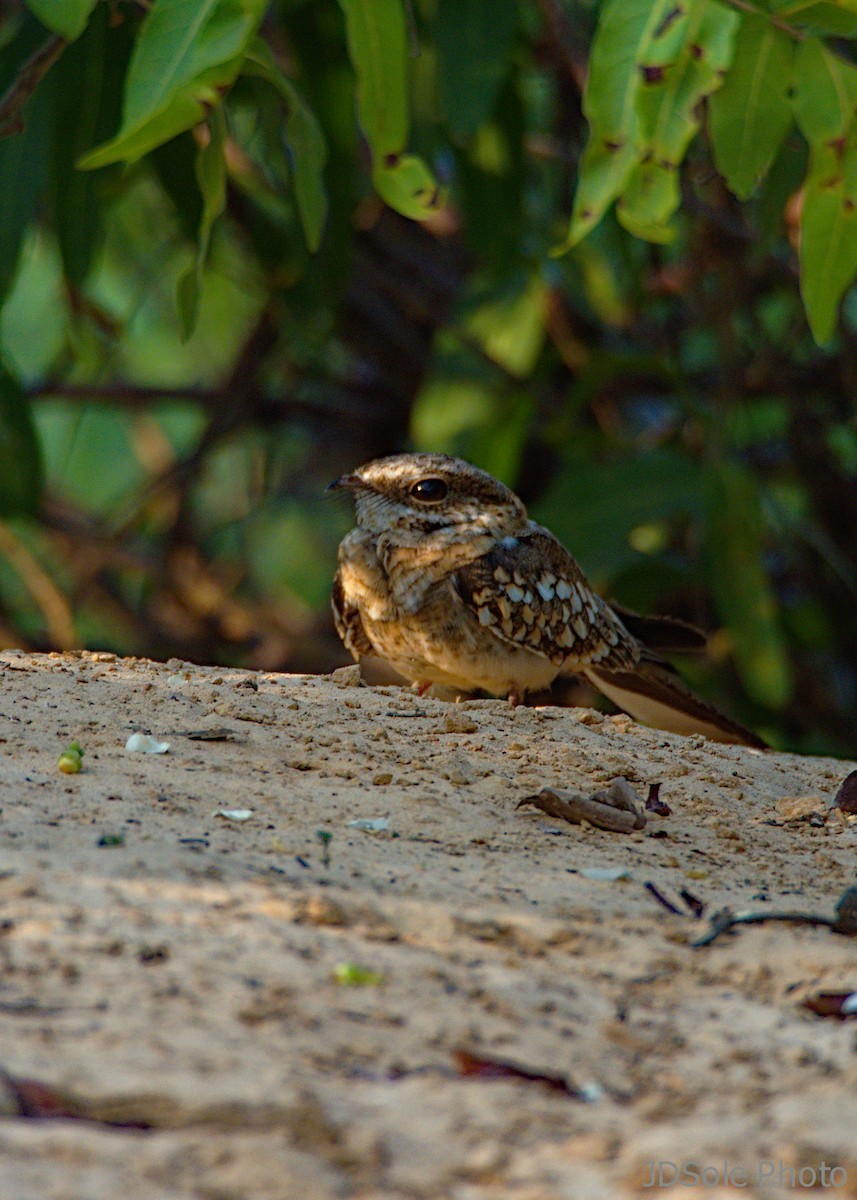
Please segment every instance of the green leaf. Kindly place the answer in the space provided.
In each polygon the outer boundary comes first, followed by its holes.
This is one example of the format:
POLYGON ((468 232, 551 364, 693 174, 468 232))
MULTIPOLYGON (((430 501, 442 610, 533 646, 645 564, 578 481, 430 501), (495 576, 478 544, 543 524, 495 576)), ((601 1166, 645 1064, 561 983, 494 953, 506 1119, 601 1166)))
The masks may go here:
POLYGON ((813 336, 820 345, 828 342, 835 331, 839 301, 857 273, 857 188, 853 185, 857 171, 857 147, 852 140, 840 157, 825 148, 813 148, 810 171, 806 181, 800 225, 800 276, 801 292, 813 336))
POLYGON ((656 0, 649 4, 627 4, 625 0, 610 0, 604 11, 592 49, 584 109, 590 124, 590 137, 583 157, 567 240, 558 253, 573 246, 598 223, 611 203, 622 196, 616 212, 622 224, 638 236, 665 242, 673 235, 668 223, 680 200, 677 170, 690 141, 699 128, 699 103, 719 86, 730 60, 739 16, 714 0, 656 0))
POLYGON ((42 458, 38 439, 33 425, 28 398, 15 379, 0 367, 0 515, 6 516, 23 514, 32 515, 38 511, 43 480, 42 458))
POLYGON ((854 114, 857 106, 857 68, 830 53, 818 39, 807 39, 796 51, 794 104, 796 120, 810 144, 810 166, 805 185, 800 228, 801 291, 812 333, 819 345, 828 342, 835 330, 839 301, 857 273, 857 121, 854 114))
POLYGON ((357 103, 359 120, 375 160, 401 155, 407 144, 409 125, 407 86, 407 48, 405 23, 401 0, 339 0, 345 15, 349 55, 357 77, 357 103))
POLYGON ((734 194, 743 201, 748 198, 768 171, 793 120, 790 90, 792 85, 795 42, 763 17, 747 13, 741 16, 732 64, 721 87, 709 99, 710 127, 715 163, 734 194))
POLYGON ((764 542, 764 524, 757 485, 751 474, 735 462, 726 461, 712 469, 709 480, 708 513, 710 586, 721 618, 731 635, 737 667, 748 693, 756 700, 775 709, 783 708, 790 698, 792 689, 789 665, 773 590, 763 566, 764 542))
POLYGON ((508 70, 508 59, 518 26, 519 12, 517 0, 439 0, 435 29, 435 39, 439 60, 439 89, 448 125, 454 135, 465 138, 473 135, 492 115, 500 86, 508 70))
POLYGON ((293 157, 294 188, 302 225, 308 248, 313 252, 318 251, 327 215, 327 198, 324 183, 324 169, 327 158, 326 141, 315 115, 303 99, 293 82, 284 75, 275 64, 266 44, 259 39, 248 54, 244 70, 246 74, 258 75, 275 87, 287 106, 286 135, 293 157))
POLYGON ((208 142, 200 147, 196 161, 196 176, 203 202, 195 259, 186 272, 179 278, 177 286, 177 303, 183 339, 188 339, 197 323, 203 272, 208 256, 213 225, 225 207, 226 197, 226 172, 225 149, 227 130, 222 107, 217 107, 211 114, 208 121, 209 135, 208 142))
POLYGON ((669 222, 679 205, 678 167, 700 124, 700 102, 719 87, 732 58, 734 38, 740 16, 714 0, 689 0, 685 9, 673 3, 654 31, 638 62, 641 80, 636 99, 638 123, 637 140, 642 164, 630 178, 617 207, 617 216, 623 225, 638 236, 665 242, 673 235, 669 222))
POLYGON ((202 121, 208 111, 220 104, 224 90, 230 86, 243 65, 245 52, 264 14, 268 0, 157 0, 141 28, 130 64, 125 90, 122 124, 114 139, 81 157, 78 166, 88 170, 118 161, 135 162, 150 150, 202 121))
POLYGON ((795 54, 793 106, 796 120, 801 131, 811 144, 843 137, 851 124, 857 102, 857 68, 831 52, 815 37, 800 43, 795 54))
MULTIPOLYGON (((17 273, 21 246, 28 227, 38 219, 42 200, 48 180, 47 164, 52 147, 52 117, 54 96, 50 76, 27 100, 23 110, 23 131, 0 139, 0 304, 2 304, 17 273)), ((12 38, 0 51, 0 80, 9 81, 15 78, 32 54, 45 42, 44 29, 33 16, 26 14, 12 38)))
POLYGON ((640 157, 637 142, 638 124, 636 98, 640 83, 638 55, 648 41, 651 29, 655 27, 655 13, 645 4, 628 4, 623 0, 609 0, 602 15, 590 53, 588 78, 582 106, 590 127, 589 138, 581 163, 567 241, 557 252, 571 248, 599 222, 609 206, 621 192, 640 157))
POLYGON ((82 33, 98 0, 26 0, 27 5, 44 26, 68 40, 73 41, 82 33))
POLYGON ((76 159, 92 145, 107 136, 113 126, 121 95, 122 81, 133 44, 129 22, 109 29, 109 7, 101 4, 81 38, 67 49, 54 68, 51 80, 54 90, 54 123, 51 199, 54 222, 66 277, 78 287, 85 279, 103 230, 100 197, 103 180, 76 169, 76 159), (79 95, 78 104, 69 105, 67 96, 79 95))
POLYGON ((379 195, 388 205, 409 218, 420 220, 430 217, 443 207, 445 198, 427 165, 415 156, 404 153, 409 131, 409 116, 407 92, 407 50, 404 14, 400 0, 339 0, 345 14, 349 54, 357 76, 357 97, 358 117, 372 154, 372 181, 379 195))
POLYGON ((431 172, 422 160, 412 155, 404 155, 390 163, 386 162, 377 165, 372 172, 373 183, 380 197, 393 209, 411 219, 424 220, 442 209, 445 203, 445 193, 437 184, 431 172))
POLYGON ((678 169, 649 159, 636 165, 630 175, 616 206, 617 217, 623 226, 636 237, 656 243, 668 243, 674 238, 674 230, 668 220, 678 207, 680 200, 678 169))
POLYGON ((16 275, 21 246, 27 229, 36 219, 47 180, 47 166, 45 160, 45 147, 50 145, 50 94, 45 90, 36 93, 26 108, 27 123, 24 133, 0 140, 0 303, 4 298, 16 275))

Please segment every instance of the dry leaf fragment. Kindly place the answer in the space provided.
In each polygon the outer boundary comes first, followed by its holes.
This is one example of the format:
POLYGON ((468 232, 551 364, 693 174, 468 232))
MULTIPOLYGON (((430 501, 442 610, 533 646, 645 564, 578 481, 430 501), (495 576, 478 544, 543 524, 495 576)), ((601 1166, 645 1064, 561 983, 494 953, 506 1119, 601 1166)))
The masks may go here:
POLYGON ((464 1049, 456 1049, 453 1054, 459 1073, 466 1077, 476 1077, 484 1079, 515 1079, 538 1084, 580 1100, 587 1098, 580 1089, 572 1085, 562 1076, 516 1065, 507 1061, 481 1056, 464 1049))
POLYGON ((857 1017, 857 992, 819 992, 803 1001, 802 1006, 822 1017, 832 1017, 842 1020, 857 1017))
POLYGON ((833 800, 832 807, 836 807, 846 814, 857 815, 857 769, 848 775, 840 786, 833 800))
POLYGON ((142 1120, 119 1116, 112 1118, 96 1115, 90 1102, 63 1089, 31 1079, 11 1076, 0 1068, 0 1116, 34 1119, 42 1121, 47 1119, 80 1120, 95 1124, 128 1129, 149 1129, 152 1125, 142 1120))
POLYGON ((619 777, 604 789, 589 797, 552 788, 545 788, 537 795, 526 797, 517 805, 518 809, 526 804, 531 804, 547 814, 575 824, 586 822, 598 828, 611 832, 628 833, 644 828, 646 823, 643 800, 624 777, 619 777))
POLYGON ((212 728, 193 730, 177 730, 173 732, 172 736, 184 737, 193 741, 240 741, 244 740, 239 733, 228 727, 212 727, 212 728))

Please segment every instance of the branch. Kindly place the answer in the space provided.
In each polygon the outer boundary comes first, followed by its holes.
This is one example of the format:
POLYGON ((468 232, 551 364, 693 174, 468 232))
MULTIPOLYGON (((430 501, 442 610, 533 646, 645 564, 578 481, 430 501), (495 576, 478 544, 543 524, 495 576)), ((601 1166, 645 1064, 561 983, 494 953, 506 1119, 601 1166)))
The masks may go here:
POLYGON ((804 31, 790 25, 768 11, 760 8, 747 0, 726 0, 726 3, 739 10, 765 19, 773 26, 797 41, 804 41, 809 35, 804 31))
POLYGON ((225 394, 222 388, 207 388, 191 385, 178 385, 171 387, 140 385, 121 382, 106 384, 73 384, 49 380, 32 383, 24 389, 31 399, 51 397, 73 400, 89 400, 122 407, 143 407, 161 400, 189 399, 208 407, 215 407, 223 402, 225 394))
POLYGON ((18 575, 43 615, 51 641, 58 649, 71 649, 79 644, 72 613, 68 601, 60 589, 29 549, 4 521, 0 521, 0 552, 18 575))
POLYGON ((0 101, 0 138, 23 132, 25 126, 21 110, 42 79, 67 46, 66 40, 57 35, 48 38, 44 44, 36 50, 20 69, 17 76, 0 101))

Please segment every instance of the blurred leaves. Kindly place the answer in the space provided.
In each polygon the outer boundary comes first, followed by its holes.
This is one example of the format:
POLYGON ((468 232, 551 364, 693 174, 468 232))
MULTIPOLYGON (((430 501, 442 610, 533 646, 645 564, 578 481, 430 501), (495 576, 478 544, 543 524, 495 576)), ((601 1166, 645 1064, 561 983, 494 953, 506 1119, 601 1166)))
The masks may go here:
POLYGON ((857 274, 857 242, 854 87, 857 70, 845 49, 826 45, 825 36, 857 38, 857 14, 831 4, 774 4, 781 19, 775 25, 762 10, 738 13, 715 0, 692 0, 680 5, 661 0, 629 9, 621 0, 607 0, 593 45, 583 107, 590 126, 566 242, 558 250, 567 251, 598 224, 614 200, 619 221, 635 236, 665 244, 677 235, 673 218, 680 204, 679 168, 704 117, 700 101, 709 96, 710 133, 715 163, 737 198, 747 200, 765 178, 794 119, 810 146, 810 167, 804 181, 800 229, 801 288, 809 324, 818 343, 828 342, 835 331, 839 301, 857 274))
POLYGON ((269 49, 261 39, 257 39, 247 56, 244 69, 246 74, 258 74, 275 88, 285 102, 286 110, 286 135, 294 160, 294 185, 301 219, 308 247, 314 253, 319 247, 327 214, 327 199, 324 184, 324 169, 327 157, 327 150, 324 135, 314 114, 305 102, 293 82, 278 69, 269 49))
POLYGON ((735 463, 723 462, 712 469, 709 477, 708 518, 710 568, 709 581, 719 612, 732 639, 737 665, 749 694, 772 709, 782 709, 791 696, 791 680, 785 644, 779 620, 778 607, 764 564, 765 524, 759 501, 758 487, 751 475, 735 463))
POLYGON ((637 87, 635 99, 637 119, 635 135, 636 164, 626 181, 617 204, 617 214, 624 227, 637 236, 656 242, 671 240, 675 232, 670 222, 679 205, 678 167, 701 122, 700 102, 720 85, 731 60, 738 15, 715 0, 693 0, 685 8, 665 0, 652 6, 656 24, 647 43, 639 53, 636 72, 637 87))
POLYGON ((640 561, 640 552, 634 547, 635 533, 645 522, 649 529, 663 522, 670 523, 700 517, 704 503, 702 478, 698 465, 691 459, 667 448, 641 456, 602 462, 572 460, 555 484, 539 502, 536 516, 576 551, 586 570, 603 581, 640 561))
POLYGON ((456 137, 469 138, 487 122, 493 113, 499 89, 506 73, 519 19, 518 0, 439 0, 435 29, 435 35, 439 64, 439 92, 449 129, 456 137))

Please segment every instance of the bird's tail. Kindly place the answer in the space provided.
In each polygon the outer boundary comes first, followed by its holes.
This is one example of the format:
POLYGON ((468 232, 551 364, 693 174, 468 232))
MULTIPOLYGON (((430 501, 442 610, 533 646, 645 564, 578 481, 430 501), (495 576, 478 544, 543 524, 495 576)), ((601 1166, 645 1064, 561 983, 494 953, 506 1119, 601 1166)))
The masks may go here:
POLYGON ((644 655, 633 668, 614 670, 593 667, 585 671, 586 678, 618 707, 637 720, 654 727, 683 734, 702 734, 715 741, 738 744, 764 749, 767 745, 758 735, 732 719, 706 700, 696 695, 669 664, 652 655, 644 655))

